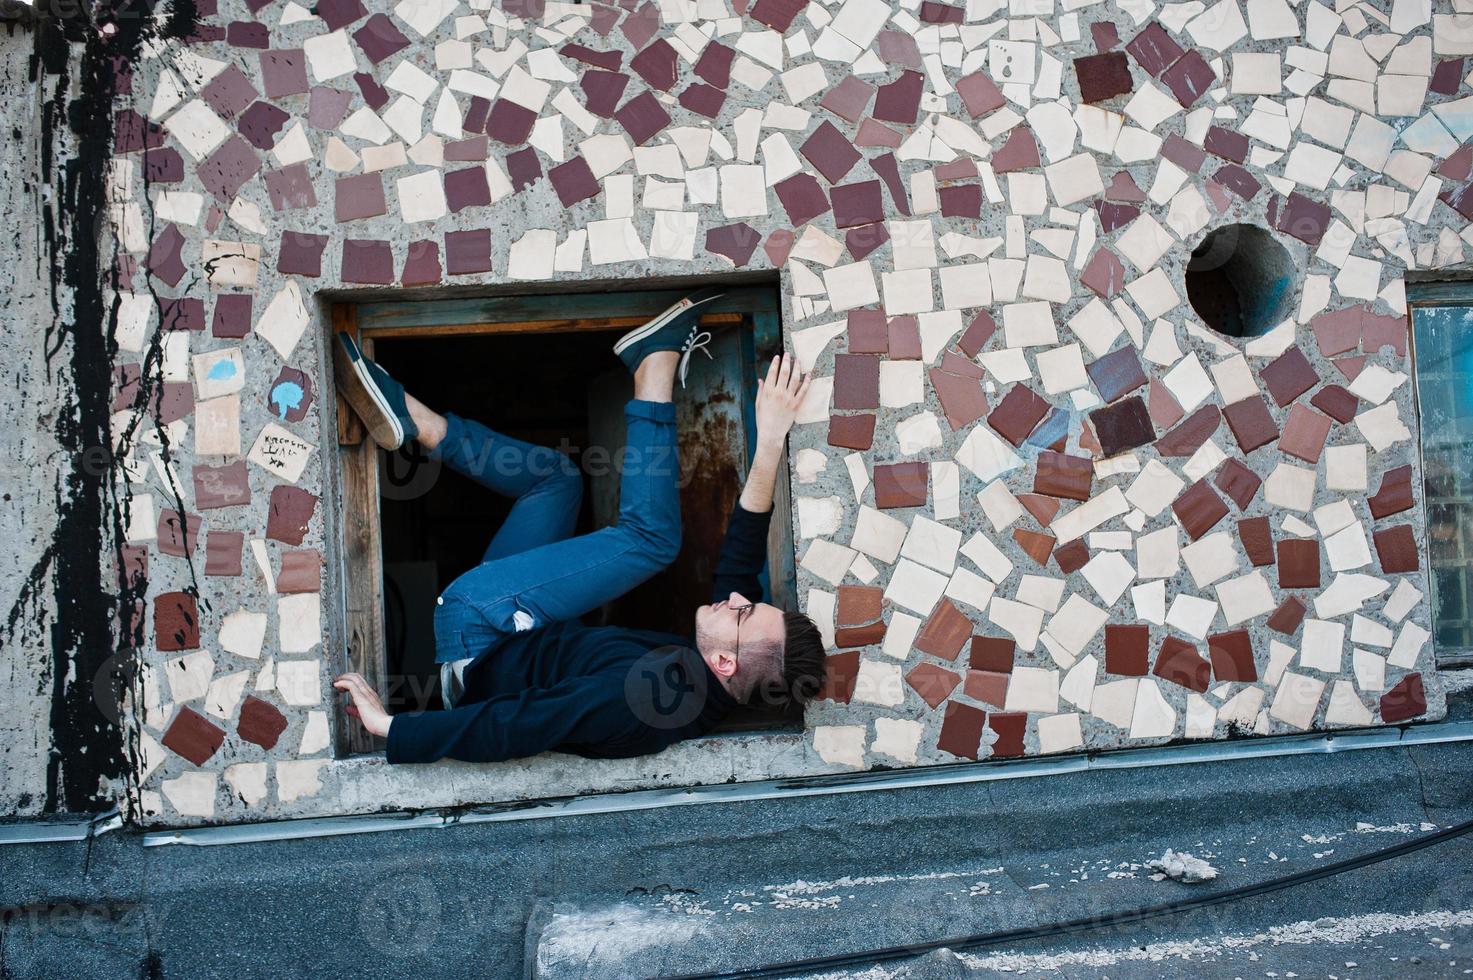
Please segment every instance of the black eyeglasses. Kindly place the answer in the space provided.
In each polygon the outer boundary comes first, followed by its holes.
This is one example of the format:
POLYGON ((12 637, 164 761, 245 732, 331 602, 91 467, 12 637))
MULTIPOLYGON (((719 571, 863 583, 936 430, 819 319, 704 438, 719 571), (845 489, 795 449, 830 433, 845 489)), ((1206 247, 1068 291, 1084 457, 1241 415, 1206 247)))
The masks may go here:
POLYGON ((755 603, 749 602, 744 605, 738 606, 732 606, 728 603, 728 607, 734 610, 736 614, 736 640, 733 652, 733 657, 738 659, 740 648, 740 631, 742 623, 747 619, 755 608, 755 603))

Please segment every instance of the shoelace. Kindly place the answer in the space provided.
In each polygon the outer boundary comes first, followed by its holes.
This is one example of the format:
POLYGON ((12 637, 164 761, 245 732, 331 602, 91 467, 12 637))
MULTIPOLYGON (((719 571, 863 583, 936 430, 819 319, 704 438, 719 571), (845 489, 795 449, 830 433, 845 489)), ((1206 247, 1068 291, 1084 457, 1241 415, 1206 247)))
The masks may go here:
POLYGON ((700 331, 699 326, 693 326, 684 344, 678 367, 678 376, 683 389, 686 385, 686 381, 689 362, 694 351, 700 349, 709 359, 713 358, 708 349, 713 334, 706 331, 700 331))

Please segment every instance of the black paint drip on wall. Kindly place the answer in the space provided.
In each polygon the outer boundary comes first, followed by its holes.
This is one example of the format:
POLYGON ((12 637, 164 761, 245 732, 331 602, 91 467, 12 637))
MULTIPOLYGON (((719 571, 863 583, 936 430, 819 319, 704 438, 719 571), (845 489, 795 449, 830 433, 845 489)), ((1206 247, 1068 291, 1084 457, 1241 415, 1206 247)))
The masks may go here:
POLYGON ((50 622, 42 636, 51 657, 51 749, 47 771, 45 812, 90 812, 111 806, 106 784, 125 777, 138 746, 127 744, 117 710, 123 691, 135 687, 135 652, 144 641, 144 581, 107 573, 101 548, 111 543, 114 569, 123 569, 125 480, 111 463, 110 402, 118 302, 106 303, 102 284, 115 281, 115 272, 100 262, 98 242, 107 226, 106 178, 113 147, 113 121, 119 74, 135 63, 145 37, 184 38, 193 33, 197 19, 193 0, 175 0, 161 28, 146 4, 123 0, 67 10, 65 16, 38 16, 33 22, 32 82, 52 89, 41 116, 41 179, 58 188, 54 206, 42 208, 44 239, 49 250, 52 321, 44 334, 48 373, 69 383, 73 403, 53 417, 62 470, 55 475, 57 520, 51 541, 30 572, 0 631, 0 637, 13 643, 26 615, 37 625, 50 622), (75 149, 58 165, 57 150, 65 145, 64 126, 71 131, 75 149), (81 47, 80 65, 72 60, 73 45, 81 47), (67 363, 55 363, 64 350, 70 354, 67 363))

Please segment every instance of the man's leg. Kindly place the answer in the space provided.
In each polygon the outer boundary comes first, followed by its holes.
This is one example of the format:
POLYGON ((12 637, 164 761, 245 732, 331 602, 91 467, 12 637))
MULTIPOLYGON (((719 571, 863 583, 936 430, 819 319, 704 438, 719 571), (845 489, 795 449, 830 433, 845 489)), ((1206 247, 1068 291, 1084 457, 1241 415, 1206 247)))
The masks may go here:
MULTIPOLYGON (((673 561, 679 549, 681 532, 675 410, 671 398, 679 352, 661 351, 644 358, 635 374, 635 398, 625 406, 627 429, 625 463, 622 474, 619 521, 615 526, 548 544, 480 565, 455 580, 443 596, 437 611, 437 635, 465 627, 468 611, 478 613, 477 620, 496 632, 573 619, 629 591, 673 561), (515 613, 525 614, 521 623, 516 622, 515 613)), ((441 663, 474 654, 481 638, 468 636, 462 643, 445 634, 436 653, 441 663)))
POLYGON ((515 499, 513 507, 484 552, 482 563, 502 558, 570 537, 576 525, 582 497, 582 478, 575 464, 566 455, 549 447, 533 445, 496 432, 478 422, 449 413, 441 417, 406 392, 406 405, 418 429, 416 441, 435 459, 497 493, 515 499))

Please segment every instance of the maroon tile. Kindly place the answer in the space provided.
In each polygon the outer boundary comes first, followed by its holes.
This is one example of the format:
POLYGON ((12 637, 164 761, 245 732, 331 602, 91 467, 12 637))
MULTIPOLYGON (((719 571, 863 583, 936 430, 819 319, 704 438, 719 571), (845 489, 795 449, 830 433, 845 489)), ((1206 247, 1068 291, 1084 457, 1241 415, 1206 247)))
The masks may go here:
POLYGON ((873 414, 830 416, 827 440, 828 444, 865 452, 871 448, 877 417, 873 414))
POLYGON ((624 128, 636 145, 642 145, 661 131, 670 123, 671 119, 669 115, 652 92, 646 91, 626 102, 615 114, 615 118, 624 128))
POLYGON ((1107 457, 1152 443, 1156 436, 1149 412, 1143 400, 1139 396, 1131 395, 1118 402, 1090 412, 1089 417, 1098 438, 1102 455, 1107 457))
POLYGON ((1320 543, 1314 539, 1285 538, 1277 541, 1277 552, 1280 588, 1319 588, 1321 580, 1320 543))
POLYGON ((1286 406, 1319 382, 1319 376, 1298 347, 1291 347, 1260 371, 1260 375, 1276 403, 1281 407, 1286 406))
POLYGON ((410 42, 389 17, 382 13, 374 13, 360 28, 353 32, 352 36, 369 60, 376 65, 398 52, 409 46, 410 42))
POLYGON ((840 626, 850 626, 866 624, 879 619, 881 615, 883 591, 880 587, 843 585, 839 587, 838 591, 836 624, 840 626))
POLYGON ((176 509, 161 509, 156 522, 157 544, 160 553, 178 557, 191 556, 199 542, 202 519, 198 515, 187 514, 182 518, 176 509))
POLYGON ((837 409, 877 409, 879 404, 879 374, 880 358, 871 355, 857 354, 835 354, 835 361, 833 395, 833 407, 837 409))
POLYGON ((239 67, 232 64, 220 71, 200 92, 201 97, 224 121, 232 121, 248 106, 257 100, 259 94, 255 87, 239 67))
POLYGON ((213 757, 223 743, 225 734, 222 729, 186 705, 181 706, 161 740, 164 746, 197 766, 201 766, 213 757))
POLYGON ((491 107, 486 126, 486 134, 492 139, 511 146, 517 146, 527 141, 537 117, 535 112, 506 99, 498 98, 491 107))
POLYGON ((212 333, 214 337, 235 339, 244 337, 252 331, 252 296, 248 294, 234 294, 226 293, 216 296, 212 325, 212 333))
POLYGON ((712 41, 707 44, 693 68, 695 74, 717 88, 724 89, 728 86, 730 78, 730 68, 734 60, 736 51, 716 41, 712 41))
POLYGON ((570 207, 577 202, 595 197, 600 193, 601 187, 584 158, 576 156, 564 163, 549 169, 548 175, 564 207, 570 207))
POLYGON ((337 178, 335 185, 335 218, 339 223, 387 214, 386 200, 381 175, 375 172, 337 178))
POLYGON ((178 183, 184 179, 184 169, 182 156, 173 147, 162 147, 162 148, 146 150, 143 155, 145 179, 153 183, 178 183))
POLYGON ((1297 192, 1291 192, 1286 201, 1275 215, 1271 210, 1269 217, 1270 223, 1278 230, 1294 237, 1313 247, 1318 245, 1330 223, 1331 213, 1329 206, 1305 197, 1297 192))
POLYGON ((1269 628, 1286 636, 1292 636, 1298 629, 1307 612, 1307 608, 1301 600, 1293 595, 1285 598, 1269 617, 1266 624, 1269 628))
POLYGON ((1457 94, 1464 76, 1464 59, 1460 58, 1439 60, 1433 70, 1429 84, 1429 90, 1436 94, 1451 96, 1457 94))
POLYGON ((184 237, 177 227, 171 223, 153 240, 145 261, 145 265, 150 274, 171 286, 177 285, 186 271, 181 255, 184 243, 184 237))
POLYGON ((958 672, 927 662, 922 662, 913 667, 906 675, 906 682, 932 709, 945 701, 961 681, 961 676, 958 672))
MULTIPOLYGON (((1468 180, 1473 174, 1473 144, 1465 144, 1435 167, 1436 173, 1460 184, 1468 180)), ((1462 198, 1467 196, 1467 187, 1461 187, 1457 192, 1462 198)), ((1455 204, 1448 198, 1442 198, 1462 212, 1461 203, 1455 204)))
POLYGON ((779 228, 773 230, 763 243, 763 248, 773 266, 780 266, 784 264, 796 241, 796 236, 791 230, 779 228))
POLYGON ((1100 247, 1090 259, 1080 277, 1080 282, 1103 299, 1112 299, 1124 285, 1125 269, 1122 260, 1106 247, 1100 247))
POLYGON ((985 310, 980 310, 974 317, 972 321, 956 342, 957 346, 969 357, 975 357, 995 333, 997 328, 994 318, 985 310))
POLYGON ((891 318, 888 324, 888 352, 891 360, 919 360, 923 351, 920 342, 918 318, 914 315, 904 315, 891 318))
POLYGON ((1200 52, 1191 48, 1179 59, 1162 73, 1160 78, 1184 108, 1191 108, 1217 82, 1217 76, 1200 52))
POLYGON ((888 352, 888 329, 885 315, 882 310, 868 309, 855 309, 847 312, 847 348, 850 353, 885 354, 888 352))
POLYGON ((1039 150, 1035 136, 1026 125, 1020 125, 1013 128, 1001 147, 994 153, 991 162, 995 174, 999 175, 1016 171, 1038 168, 1040 164, 1039 150))
POLYGON ((277 271, 286 274, 295 274, 313 277, 321 277, 321 258, 327 243, 327 236, 289 231, 283 231, 280 239, 277 266, 277 271))
POLYGON ((1150 628, 1146 625, 1120 625, 1112 624, 1105 627, 1105 670, 1109 673, 1124 676, 1146 676, 1149 665, 1150 628))
POLYGON ((1279 435, 1279 431, 1262 397, 1256 394, 1228 406, 1223 413, 1242 452, 1246 454, 1275 440, 1279 435))
POLYGON ((1365 355, 1334 358, 1331 362, 1347 381, 1353 382, 1364 368, 1367 359, 1365 355))
POLYGON ((986 722, 988 728, 992 730, 996 737, 991 746, 991 758, 1015 758, 1025 754, 1025 739, 1028 716, 1026 712, 992 712, 987 715, 986 722))
MULTIPOLYGON (((536 150, 530 146, 507 155, 504 159, 509 180, 513 189, 513 193, 517 193, 534 184, 543 177, 543 172, 536 150)), ((485 153, 477 159, 485 159, 485 153)))
POLYGON ((1082 540, 1076 539, 1057 546, 1053 551, 1053 557, 1062 572, 1066 574, 1071 574, 1084 566, 1090 559, 1090 554, 1088 548, 1082 540))
POLYGON ((1152 672, 1163 679, 1200 693, 1205 693, 1210 685, 1212 677, 1212 665, 1203 657, 1194 645, 1177 637, 1167 636, 1162 641, 1152 672))
MULTIPOLYGON (((147 584, 149 557, 148 545, 126 545, 121 546, 121 555, 119 561, 114 566, 118 573, 119 590, 132 590, 141 595, 147 584)), ((141 623, 144 616, 144 608, 140 605, 135 608, 135 617, 134 622, 141 623)))
POLYGON ((1246 160, 1250 142, 1248 137, 1236 131, 1213 125, 1208 128, 1203 147, 1206 151, 1235 163, 1241 164, 1246 160))
POLYGON ((346 114, 352 100, 352 93, 327 86, 314 86, 310 92, 308 112, 308 125, 313 128, 325 130, 335 130, 346 114))
POLYGON ((886 631, 886 624, 882 622, 876 622, 856 627, 840 627, 835 630, 835 646, 840 649, 850 649, 860 647, 878 645, 883 641, 886 631))
POLYGON ((860 652, 853 651, 825 657, 825 676, 817 696, 818 700, 828 700, 847 705, 852 698, 858 674, 860 652))
POLYGON ((1048 527, 1063 505, 1061 499, 1033 492, 1015 494, 1016 498, 1041 526, 1048 527))
POLYGON ((490 111, 490 101, 480 96, 472 96, 463 119, 462 127, 463 131, 469 133, 484 134, 486 121, 490 111))
MULTIPOLYGON (((1156 441, 1157 452, 1166 457, 1190 457, 1217 431, 1223 414, 1215 405, 1208 404, 1200 408, 1156 441)), ((1169 396, 1164 386, 1160 390, 1169 396)))
POLYGON ((1025 384, 1019 383, 1014 385, 987 417, 988 424, 1015 447, 1021 446, 1050 409, 1049 403, 1034 392, 1025 384))
POLYGON ((1367 500, 1373 518, 1378 519, 1410 509, 1414 503, 1411 483, 1412 469, 1409 464, 1387 470, 1383 475, 1377 492, 1367 500))
POLYGON ((206 561, 203 574, 210 576, 239 576, 242 572, 242 553, 244 542, 244 532, 213 529, 207 532, 205 539, 205 547, 206 561))
POLYGON ((800 147, 801 153, 825 178, 831 184, 836 184, 845 177, 861 157, 850 141, 830 122, 824 120, 800 147))
POLYGON ((235 21, 226 26, 226 40, 232 47, 264 50, 270 47, 270 33, 267 25, 248 21, 235 21))
POLYGON ((884 181, 896 209, 902 214, 907 216, 911 215, 906 188, 900 177, 898 164, 893 153, 887 153, 869 160, 870 167, 884 181))
POLYGON ((1390 346, 1394 354, 1399 357, 1407 355, 1407 334, 1408 324, 1405 318, 1392 315, 1375 314, 1363 308, 1362 324, 1363 332, 1362 346, 1367 353, 1375 353, 1381 351, 1383 347, 1390 346))
POLYGON ((278 134, 289 120, 290 116, 279 108, 265 101, 257 101, 244 111, 237 125, 237 129, 246 140, 257 149, 267 152, 273 148, 278 134))
POLYGON ((1013 537, 1023 552, 1041 567, 1046 567, 1050 555, 1056 542, 1055 536, 1020 528, 1013 530, 1013 537))
POLYGON ((851 123, 857 123, 864 115, 875 92, 874 86, 852 75, 847 75, 820 100, 821 107, 851 123))
POLYGON ((1090 458, 1073 456, 1058 452, 1044 451, 1037 458, 1033 492, 1059 498, 1085 501, 1089 499, 1093 478, 1093 462, 1090 458))
POLYGON ((1124 52, 1107 52, 1099 54, 1075 58, 1073 62, 1082 102, 1090 104, 1103 102, 1119 95, 1130 93, 1134 87, 1127 57, 1124 52))
POLYGON ((438 241, 424 240, 416 240, 409 243, 400 282, 405 286, 437 284, 443 280, 440 260, 440 247, 438 241))
POLYGON ((876 49, 882 61, 887 65, 906 67, 918 70, 922 69, 923 63, 918 45, 913 35, 897 30, 889 29, 880 31, 876 39, 876 49))
POLYGON ((115 152, 121 154, 136 152, 141 150, 162 148, 167 138, 162 128, 131 109, 114 113, 114 124, 113 143, 115 152))
POLYGON ((935 0, 923 0, 920 10, 920 19, 922 23, 933 24, 949 23, 954 24, 960 24, 964 22, 966 9, 962 6, 956 6, 940 3, 935 0))
POLYGON ((938 190, 942 217, 954 217, 975 218, 980 217, 982 206, 982 188, 980 184, 967 184, 963 185, 943 186, 938 190))
POLYGON ((1216 486, 1234 502, 1240 511, 1248 509, 1262 482, 1255 472, 1238 459, 1230 458, 1220 466, 1214 479, 1216 486))
POLYGON ((1409 720, 1425 714, 1427 708, 1423 683, 1420 673, 1409 673, 1380 699, 1380 710, 1382 721, 1389 724, 1409 720))
POLYGON ((453 231, 445 233, 446 271, 451 275, 458 275, 488 272, 492 270, 491 251, 491 237, 489 229, 476 230, 453 231))
POLYGON ((981 736, 987 720, 987 712, 956 701, 947 704, 937 744, 938 750, 963 758, 977 759, 980 753, 981 736))
POLYGON ((1162 157, 1169 160, 1187 172, 1194 174, 1198 174, 1206 158, 1206 150, 1189 142, 1178 135, 1172 134, 1166 138, 1160 151, 1162 157))
MULTIPOLYGON (((1245 201, 1252 200, 1261 188, 1261 183, 1242 167, 1234 164, 1228 164, 1219 168, 1208 183, 1209 193, 1215 184, 1226 188, 1245 201)), ((1217 207, 1219 213, 1226 210, 1228 200, 1224 199, 1217 207)))
POLYGON ((927 500, 928 464, 921 462, 878 464, 873 467, 876 507, 882 509, 924 506, 927 500))
POLYGON ((706 251, 726 257, 737 267, 745 266, 750 259, 760 241, 760 234, 749 225, 743 222, 733 224, 707 230, 705 245, 706 251))
POLYGON ((264 176, 269 198, 274 210, 279 211, 314 207, 317 203, 313 187, 313 182, 304 163, 298 163, 275 171, 268 171, 264 176))
POLYGON ((955 86, 969 115, 974 119, 1000 109, 1006 104, 1006 100, 997 86, 985 72, 978 71, 957 81, 955 86))
POLYGON ((758 0, 749 11, 749 16, 783 34, 788 31, 797 15, 805 9, 809 0, 758 0))
POLYGON ((559 54, 565 57, 569 57, 588 65, 612 71, 618 70, 622 64, 623 54, 619 51, 597 51, 580 44, 568 43, 559 49, 559 54))
POLYGON ((1175 63, 1183 54, 1183 49, 1166 31, 1157 21, 1149 24, 1126 45, 1126 49, 1141 67, 1153 77, 1158 77, 1168 67, 1175 63))
POLYGON ((726 93, 720 89, 701 83, 692 83, 679 95, 679 102, 682 107, 711 119, 718 118, 726 99, 726 93))
POLYGON ((367 106, 377 112, 387 105, 390 99, 390 94, 371 73, 363 72, 358 72, 351 76, 367 106))
POLYGON ((1309 403, 1342 424, 1352 421, 1359 406, 1356 397, 1346 389, 1338 385, 1327 385, 1314 395, 1309 403))
POLYGON ((806 172, 800 172, 776 183, 773 188, 787 212, 790 222, 797 228, 830 210, 830 201, 816 177, 806 172))
POLYGON ((971 668, 995 673, 1010 674, 1013 669, 1015 656, 1016 644, 1013 639, 1005 637, 979 636, 971 637, 969 656, 969 664, 971 668))
POLYGON ((308 531, 309 524, 314 514, 318 499, 314 494, 300 488, 286 485, 277 485, 272 491, 269 505, 266 537, 295 546, 301 544, 308 531))
POLYGON ((158 299, 161 328, 167 331, 202 331, 204 326, 204 310, 203 299, 196 297, 162 298, 158 299))
POLYGON ((930 368, 927 373, 940 401, 949 426, 954 430, 959 431, 984 416, 988 411, 989 403, 979 381, 975 378, 956 375, 936 368, 930 368))
POLYGON ((1417 546, 1412 527, 1407 524, 1374 531, 1373 538, 1382 572, 1388 574, 1411 572, 1417 571, 1420 566, 1417 546))
POLYGON ((275 747, 280 736, 288 726, 288 721, 284 714, 268 702, 253 695, 247 695, 243 701, 237 726, 237 732, 244 741, 259 745, 268 751, 275 747))
POLYGON ((1092 40, 1098 52, 1110 51, 1120 45, 1120 40, 1116 24, 1110 21, 1099 21, 1090 24, 1092 40))
POLYGON ((937 166, 933 171, 936 180, 941 182, 966 180, 980 177, 975 160, 969 157, 959 157, 954 160, 937 166))
POLYGON ((974 669, 968 669, 963 685, 963 693, 968 699, 1000 707, 1005 704, 1010 674, 974 669))
POLYGON ((301 49, 279 49, 260 52, 258 56, 264 93, 266 97, 274 100, 293 95, 305 94, 308 90, 305 55, 301 49))
POLYGON ((159 594, 154 600, 155 649, 166 652, 200 649, 200 627, 196 599, 188 593, 178 591, 159 594))
POLYGON ((1208 645, 1213 675, 1217 682, 1255 682, 1258 678, 1252 642, 1249 632, 1243 628, 1209 636, 1208 645))
POLYGON ((390 285, 394 280, 394 262, 392 248, 388 240, 367 240, 343 239, 341 265, 341 277, 344 283, 390 285))
POLYGON ((845 232, 845 247, 850 253, 854 261, 860 261, 890 239, 884 223, 879 222, 871 224, 859 226, 845 232))
MULTIPOLYGON (((878 179, 851 184, 835 186, 831 192, 836 225, 839 229, 879 222, 885 217, 881 184, 878 179)), ((818 187, 818 193, 822 195, 822 189, 818 187)))
POLYGON ((446 172, 444 176, 444 189, 448 206, 452 212, 458 212, 467 208, 490 206, 491 196, 484 166, 473 166, 467 168, 446 172))
POLYGON ((367 11, 359 0, 319 0, 315 7, 315 12, 327 25, 329 31, 336 31, 366 16, 367 11))
POLYGON ((1146 384, 1147 380, 1134 350, 1127 345, 1087 364, 1086 371, 1103 401, 1111 403, 1146 384))
POLYGON ((873 117, 878 120, 911 126, 915 124, 919 110, 919 105, 924 86, 924 77, 919 71, 907 70, 902 72, 895 81, 879 86, 876 93, 873 117))
POLYGON ((1191 540, 1197 541, 1228 514, 1228 508, 1212 488, 1207 479, 1203 478, 1194 483, 1173 502, 1172 509, 1191 540))
POLYGON ((317 549, 284 550, 275 583, 278 594, 316 593, 320 591, 320 582, 322 562, 320 553, 317 549))
POLYGON ((636 6, 637 0, 628 0, 620 4, 626 8, 635 8, 632 14, 625 17, 619 26, 621 31, 635 50, 642 48, 653 38, 660 28, 660 15, 655 3, 643 3, 636 6))
POLYGON ((1141 208, 1128 204, 1113 203, 1106 200, 1097 200, 1094 205, 1100 218, 1102 230, 1107 234, 1125 226, 1139 216, 1141 208))
POLYGON ((1279 447, 1282 452, 1313 464, 1318 462, 1332 423, 1330 419, 1301 404, 1295 404, 1291 408, 1279 442, 1279 447))
POLYGON ((676 82, 678 60, 676 51, 668 42, 661 38, 657 38, 630 60, 630 68, 642 78, 653 88, 667 92, 676 82))
POLYGON ((925 622, 917 635, 914 646, 922 652, 942 659, 955 660, 972 634, 973 626, 969 618, 948 598, 942 598, 935 610, 925 622))
POLYGON ((192 468, 192 477, 196 507, 201 510, 217 509, 230 506, 249 504, 251 496, 245 460, 214 467, 196 462, 192 468))
POLYGON ((260 160, 251 145, 241 136, 233 135, 200 164, 196 172, 203 186, 223 207, 230 203, 244 184, 257 174, 260 168, 260 160))

